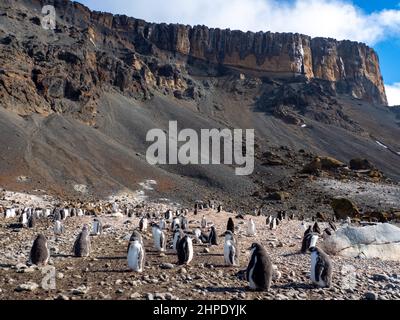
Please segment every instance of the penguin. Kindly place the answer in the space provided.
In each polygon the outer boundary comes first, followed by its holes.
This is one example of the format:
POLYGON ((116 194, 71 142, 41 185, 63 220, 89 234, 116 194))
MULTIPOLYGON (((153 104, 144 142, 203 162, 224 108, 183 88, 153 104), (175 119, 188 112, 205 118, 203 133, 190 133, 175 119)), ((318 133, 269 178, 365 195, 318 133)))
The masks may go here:
POLYGON ((179 228, 177 228, 174 232, 173 241, 173 245, 172 247, 174 252, 177 252, 177 247, 180 240, 185 236, 183 231, 179 228))
POLYGON ((217 212, 220 213, 222 212, 222 205, 219 205, 217 209, 217 212))
POLYGON ((326 239, 331 236, 334 232, 334 231, 329 228, 325 228, 322 235, 323 239, 326 239))
POLYGON ((208 237, 208 241, 209 245, 218 245, 217 234, 215 226, 211 226, 211 230, 209 235, 208 237))
POLYGON ((247 235, 250 236, 255 236, 256 232, 256 227, 254 222, 252 218, 250 218, 248 222, 247 231, 247 235))
POLYGON ((225 235, 224 252, 224 257, 225 265, 230 266, 237 266, 238 264, 238 254, 239 252, 236 247, 236 242, 234 238, 233 234, 231 231, 227 230, 224 235, 225 235))
POLYGON ((177 217, 181 216, 181 210, 179 209, 177 209, 175 213, 176 218, 177 217))
POLYGON ((135 239, 129 243, 127 258, 127 262, 128 266, 132 271, 137 272, 142 272, 144 268, 145 255, 145 251, 143 245, 139 240, 135 239))
POLYGON ((154 245, 156 250, 160 252, 164 252, 165 251, 166 243, 166 238, 165 234, 162 230, 157 224, 153 224, 152 226, 152 230, 154 245))
POLYGON ((330 227, 333 231, 337 231, 337 228, 333 221, 329 221, 329 225, 330 227))
POLYGON ((328 288, 331 286, 332 278, 332 264, 331 260, 327 254, 321 249, 316 247, 317 246, 313 246, 309 249, 311 253, 311 270, 310 277, 313 284, 318 287, 323 288, 328 288))
POLYGON ((201 228, 204 229, 207 227, 207 221, 205 217, 206 216, 203 216, 201 222, 201 228))
POLYGON ((73 252, 76 258, 77 257, 88 257, 90 254, 91 247, 89 231, 89 226, 85 224, 82 229, 82 230, 77 237, 74 244, 73 248, 73 252))
POLYGON ((290 215, 290 220, 294 220, 295 218, 295 214, 294 213, 290 215))
POLYGON ((34 241, 30 253, 30 257, 29 261, 33 264, 39 266, 46 266, 48 263, 50 256, 50 252, 48 247, 47 240, 45 236, 41 234, 39 234, 34 241))
POLYGON ((148 223, 148 219, 146 217, 142 217, 139 222, 139 230, 144 233, 147 231, 148 223))
POLYGON ((193 248, 192 239, 187 235, 185 235, 179 242, 177 246, 177 248, 178 264, 181 265, 185 264, 187 265, 192 261, 193 257, 193 248))
POLYGON ((273 218, 272 217, 270 214, 266 220, 267 227, 268 225, 269 227, 271 223, 273 218))
POLYGON ((82 209, 78 209, 77 214, 78 217, 80 217, 84 216, 84 211, 82 209))
POLYGON ((72 208, 70 212, 70 216, 73 217, 77 216, 77 213, 75 208, 72 208))
POLYGON ((102 225, 101 221, 97 218, 95 218, 92 223, 92 235, 101 235, 102 233, 102 225))
POLYGON ((283 220, 282 212, 280 210, 277 215, 277 219, 281 221, 283 220))
POLYGON ((311 231, 310 227, 304 234, 303 240, 302 242, 301 253, 305 254, 309 248, 316 246, 316 244, 319 238, 318 234, 315 233, 311 231))
POLYGON ((144 247, 142 236, 140 232, 136 230, 135 229, 132 233, 132 235, 130 237, 127 249, 127 254, 129 251, 129 249, 132 242, 137 241, 144 247))
POLYGON ((269 291, 271 285, 273 273, 273 268, 271 260, 264 248, 258 243, 253 243, 251 247, 251 257, 248 266, 246 270, 246 277, 249 282, 249 285, 252 290, 265 291, 269 291))
POLYGON ((64 232, 64 228, 62 222, 60 220, 56 220, 54 223, 54 228, 53 228, 55 236, 56 235, 60 235, 64 232))
POLYGON ((181 229, 183 230, 187 230, 189 226, 188 225, 188 221, 185 217, 181 217, 180 221, 181 223, 181 229))
POLYGON ((198 213, 198 209, 196 207, 194 210, 194 215, 197 215, 198 213))
POLYGON ((227 231, 233 232, 231 233, 234 234, 234 223, 232 218, 231 217, 228 219, 227 226, 227 231))
POLYGON ((277 220, 276 218, 272 218, 272 220, 269 226, 270 228, 270 230, 276 230, 277 224, 277 220))
POLYGON ((45 209, 45 213, 44 213, 46 218, 48 218, 51 214, 51 210, 49 209, 45 209))
POLYGON ((321 234, 321 231, 319 226, 317 222, 315 222, 313 226, 313 232, 320 234, 321 234))
POLYGON ((68 208, 64 208, 63 210, 64 216, 64 221, 68 216, 69 218, 69 209, 68 208))
POLYGON ((306 231, 307 229, 307 225, 303 220, 301 224, 303 230, 306 231))
POLYGON ((164 215, 165 220, 170 221, 174 218, 173 217, 172 210, 167 210, 164 215))
POLYGON ((35 228, 36 224, 36 216, 33 214, 29 217, 28 222, 28 228, 35 228))
POLYGON ((175 231, 177 229, 175 228, 179 228, 181 227, 180 223, 180 219, 178 218, 174 218, 176 219, 173 219, 171 226, 171 231, 175 231))
POLYGON ((20 217, 19 221, 21 225, 21 227, 27 227, 28 223, 28 219, 27 214, 26 212, 23 212, 20 217))
POLYGON ((166 224, 165 219, 161 219, 159 224, 159 228, 162 230, 166 229, 166 224))

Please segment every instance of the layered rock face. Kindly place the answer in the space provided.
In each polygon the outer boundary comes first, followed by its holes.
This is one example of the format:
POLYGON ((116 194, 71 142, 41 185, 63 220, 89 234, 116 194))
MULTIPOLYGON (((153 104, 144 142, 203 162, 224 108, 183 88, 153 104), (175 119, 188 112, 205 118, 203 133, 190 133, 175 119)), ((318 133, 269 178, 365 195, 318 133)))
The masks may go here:
POLYGON ((84 6, 66 0, 46 1, 37 1, 40 5, 51 2, 56 6, 58 14, 68 21, 76 25, 89 26, 95 26, 100 33, 109 32, 116 32, 122 37, 131 40, 137 49, 155 47, 159 49, 212 63, 256 72, 261 76, 278 76, 303 75, 310 79, 322 79, 334 83, 338 92, 350 94, 357 98, 366 100, 380 104, 387 104, 384 85, 380 70, 378 57, 374 50, 363 44, 349 41, 337 41, 333 39, 319 38, 312 38, 301 34, 261 32, 257 33, 216 29, 199 26, 194 27, 171 24, 154 24, 129 17, 96 12, 92 12, 84 6))
POLYGON ((320 38, 311 38, 301 34, 260 32, 256 33, 216 29, 199 26, 194 27, 170 24, 155 24, 124 16, 93 12, 81 4, 65 0, 20 0, 6 0, 0 7, 3 13, 0 17, 5 27, 0 28, 0 43, 2 49, 0 83, 5 88, 0 94, 5 105, 11 105, 20 114, 80 111, 78 116, 88 123, 94 123, 92 120, 96 113, 96 98, 99 94, 98 90, 110 86, 134 97, 142 99, 149 98, 152 89, 171 92, 178 96, 196 96, 196 86, 187 71, 187 67, 200 61, 205 69, 223 66, 260 77, 283 78, 298 76, 311 80, 318 79, 328 82, 335 91, 378 104, 387 104, 386 96, 377 56, 373 49, 359 43, 320 38), (57 13, 57 28, 52 37, 40 27, 41 7, 50 4, 54 5, 57 13), (33 34, 24 38, 16 38, 12 32, 15 21, 33 34))

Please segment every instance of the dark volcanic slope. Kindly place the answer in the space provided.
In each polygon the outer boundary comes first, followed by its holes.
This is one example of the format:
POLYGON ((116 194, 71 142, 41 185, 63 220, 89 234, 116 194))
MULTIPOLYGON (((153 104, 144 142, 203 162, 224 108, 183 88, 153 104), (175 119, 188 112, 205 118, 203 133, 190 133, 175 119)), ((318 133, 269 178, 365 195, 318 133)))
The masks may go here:
MULTIPOLYGON (((83 195, 74 189, 74 185, 87 185, 91 194, 101 196, 124 189, 136 190, 145 179, 156 179, 159 196, 178 197, 189 200, 207 197, 227 196, 231 198, 244 199, 258 189, 259 178, 271 184, 298 173, 298 168, 290 163, 280 167, 262 166, 258 159, 254 176, 236 177, 232 166, 173 166, 151 167, 145 160, 147 131, 153 128, 167 129, 169 120, 177 120, 179 128, 255 128, 258 154, 283 146, 293 154, 300 166, 306 159, 298 155, 299 148, 321 155, 329 155, 346 162, 355 157, 367 157, 390 178, 400 180, 400 141, 399 120, 390 109, 371 102, 384 102, 385 98, 379 84, 373 85, 380 76, 374 53, 363 45, 347 42, 314 41, 312 54, 304 59, 314 59, 314 69, 303 74, 291 69, 297 58, 286 52, 265 51, 265 57, 271 65, 246 65, 255 50, 244 52, 237 65, 226 57, 220 61, 195 56, 195 41, 191 38, 191 53, 187 56, 182 51, 164 45, 179 28, 169 27, 169 33, 160 33, 161 27, 143 27, 159 32, 157 39, 138 34, 139 19, 132 26, 127 22, 122 26, 123 17, 108 17, 111 22, 81 6, 67 1, 54 1, 59 12, 57 29, 53 32, 40 28, 40 1, 7 1, 0 4, 0 183, 5 188, 31 191, 39 188, 62 195, 83 195), (333 47, 344 61, 344 73, 337 79, 329 79, 328 74, 337 70, 338 65, 325 65, 322 72, 315 63, 321 58, 316 43, 333 47), (283 72, 272 72, 273 61, 289 68, 283 72), (354 70, 351 60, 358 59, 364 69, 354 70), (356 51, 365 53, 362 57, 352 55, 356 51), (376 72, 372 75, 370 69, 372 64, 376 72), (389 147, 384 149, 377 141, 389 147), (348 47, 358 50, 344 50, 348 47)), ((275 40, 289 46, 306 45, 311 39, 277 35, 275 40)))

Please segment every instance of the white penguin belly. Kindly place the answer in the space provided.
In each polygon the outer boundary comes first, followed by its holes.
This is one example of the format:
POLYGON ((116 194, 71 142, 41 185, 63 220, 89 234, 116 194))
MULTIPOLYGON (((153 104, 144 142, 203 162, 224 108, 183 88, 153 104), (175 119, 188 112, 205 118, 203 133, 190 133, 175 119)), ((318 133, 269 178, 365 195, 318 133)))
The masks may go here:
POLYGON ((140 272, 142 271, 142 267, 140 262, 139 259, 139 254, 142 250, 142 248, 140 244, 138 243, 132 244, 129 250, 127 259, 128 261, 128 267, 132 270, 136 272, 140 272))
POLYGON ((193 257, 193 250, 192 239, 188 238, 188 249, 189 253, 187 263, 188 264, 192 261, 193 257))

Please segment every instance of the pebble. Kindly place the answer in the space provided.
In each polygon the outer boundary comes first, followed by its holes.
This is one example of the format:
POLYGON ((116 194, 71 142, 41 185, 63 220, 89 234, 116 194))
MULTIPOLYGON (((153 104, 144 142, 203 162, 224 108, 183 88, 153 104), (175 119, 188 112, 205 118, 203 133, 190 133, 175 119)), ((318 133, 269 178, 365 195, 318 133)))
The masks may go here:
POLYGON ((20 292, 25 291, 34 291, 39 288, 39 285, 37 283, 31 282, 30 282, 23 284, 19 285, 16 289, 16 291, 20 292))

